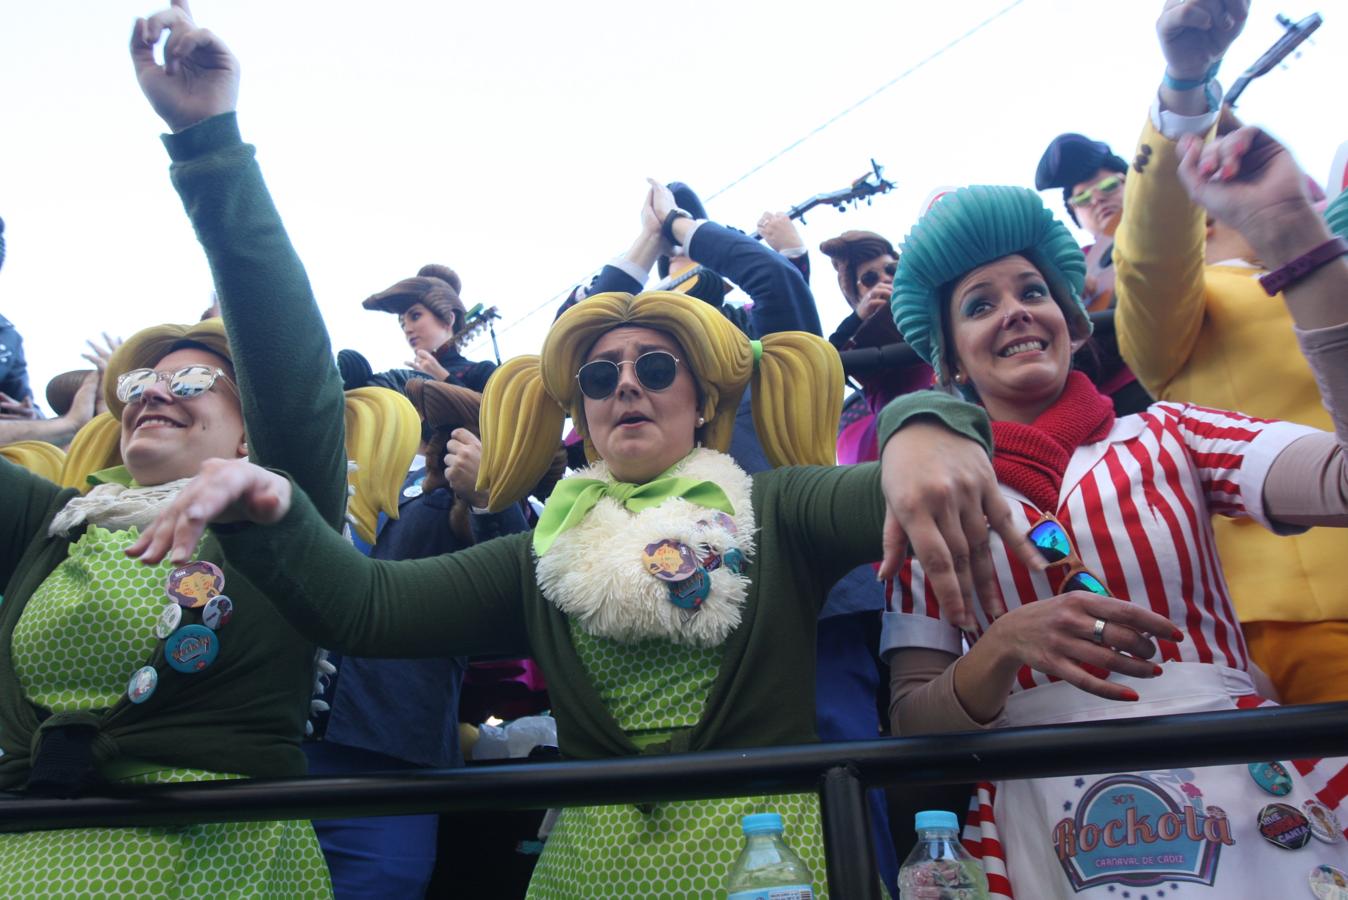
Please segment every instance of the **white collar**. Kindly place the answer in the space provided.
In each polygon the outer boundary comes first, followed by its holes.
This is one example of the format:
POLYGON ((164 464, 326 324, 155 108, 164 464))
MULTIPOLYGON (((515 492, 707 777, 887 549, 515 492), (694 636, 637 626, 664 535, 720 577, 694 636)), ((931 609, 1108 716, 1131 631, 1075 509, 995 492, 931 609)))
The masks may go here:
MULTIPOLYGON (((710 572, 711 591, 696 611, 683 610, 671 601, 668 584, 647 572, 642 555, 646 547, 664 540, 677 541, 693 549, 696 554, 722 556, 733 549, 744 555, 746 569, 754 553, 755 523, 751 500, 752 480, 727 454, 697 448, 667 474, 714 482, 722 488, 734 508, 732 529, 717 521, 713 511, 676 497, 636 514, 612 498, 602 497, 581 523, 557 537, 545 556, 536 560, 536 573, 542 594, 590 635, 628 642, 659 637, 690 646, 707 647, 720 645, 738 624, 750 582, 743 569, 737 574, 724 565, 710 572)), ((613 480, 608 468, 602 461, 570 477, 613 480)))

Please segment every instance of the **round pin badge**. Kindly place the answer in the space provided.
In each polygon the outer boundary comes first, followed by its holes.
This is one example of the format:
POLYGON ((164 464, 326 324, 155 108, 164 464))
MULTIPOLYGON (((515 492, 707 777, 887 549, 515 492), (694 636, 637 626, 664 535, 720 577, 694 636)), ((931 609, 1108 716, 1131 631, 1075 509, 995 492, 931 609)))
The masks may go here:
POLYGON ((1258 786, 1269 794, 1280 797, 1288 795, 1292 790, 1293 784, 1292 779, 1287 769, 1280 762, 1250 763, 1248 769, 1251 777, 1258 786))
POLYGON ((215 632, 201 625, 185 625, 167 638, 165 646, 165 655, 169 665, 176 671, 189 674, 200 672, 211 665, 218 655, 220 647, 219 639, 215 632))
POLYGON ((176 568, 169 573, 166 589, 168 595, 181 606, 188 608, 201 608, 214 596, 223 592, 225 583, 224 575, 219 567, 207 561, 195 561, 176 568))
POLYGON ((666 582, 680 582, 690 578, 699 567, 695 554, 687 545, 672 539, 665 539, 646 546, 642 554, 643 565, 648 573, 666 582))
POLYGON ((737 575, 741 573, 745 563, 745 558, 743 553, 737 548, 732 548, 727 550, 723 557, 723 561, 726 568, 737 575))
POLYGON ((1311 826, 1313 836, 1324 843, 1333 844, 1338 843, 1343 840, 1343 834, 1342 827, 1334 812, 1324 804, 1314 799, 1305 801, 1302 805, 1302 811, 1309 821, 1311 826))
POLYGON ((720 526, 733 535, 737 533, 737 526, 733 518, 729 515, 723 512, 718 511, 713 516, 714 523, 720 526))
POLYGON ((157 620, 154 629, 155 636, 161 640, 165 639, 176 630, 181 623, 184 608, 176 603, 170 603, 165 606, 157 620))
POLYGON ((140 704, 146 701, 154 692, 157 686, 158 678, 158 673, 156 669, 150 666, 145 666, 135 672, 129 681, 126 694, 130 702, 134 704, 140 704))
POLYGON ((680 582, 669 584, 669 598, 674 605, 685 610, 698 610, 709 594, 711 583, 711 578, 704 568, 698 566, 692 577, 680 582))
POLYGON ((1309 883, 1312 893, 1320 900, 1348 900, 1348 874, 1336 867, 1322 864, 1314 868, 1309 875, 1309 883))
POLYGON ((1284 803, 1273 803, 1265 806, 1259 813, 1257 822, 1260 833, 1267 841, 1285 849, 1294 850, 1304 847, 1311 839, 1311 828, 1309 820, 1296 808, 1284 803))
POLYGON ((222 594, 216 596, 209 600, 202 610, 202 624, 212 630, 217 630, 227 624, 232 617, 234 609, 233 602, 228 596, 222 594))
POLYGON ((422 495, 424 491, 421 479, 403 489, 402 494, 405 498, 413 499, 422 495))

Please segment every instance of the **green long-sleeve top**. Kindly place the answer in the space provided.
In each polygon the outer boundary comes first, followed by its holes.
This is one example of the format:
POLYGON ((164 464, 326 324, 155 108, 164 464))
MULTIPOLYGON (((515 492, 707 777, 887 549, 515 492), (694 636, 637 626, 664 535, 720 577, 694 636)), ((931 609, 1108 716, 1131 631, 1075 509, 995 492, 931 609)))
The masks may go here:
MULTIPOLYGON (((110 709, 46 716, 25 699, 11 659, 11 637, 32 593, 62 561, 83 528, 69 536, 46 537, 50 518, 75 495, 0 459, 0 637, 0 789, 23 784, 45 728, 81 722, 96 726, 95 761, 127 759, 164 765, 265 776, 302 775, 306 766, 299 746, 313 685, 313 644, 291 627, 261 591, 227 559, 210 535, 198 557, 224 565, 227 592, 235 603, 235 616, 221 632, 221 654, 205 672, 185 676, 163 666, 162 641, 151 663, 162 668, 158 688, 142 706, 123 700, 110 709)), ((346 491, 342 389, 312 290, 265 187, 251 147, 241 142, 233 114, 219 116, 164 140, 173 161, 171 176, 211 264, 231 346, 252 460, 288 471, 312 500, 311 526, 338 539, 346 491)), ((80 649, 72 646, 68 664, 80 665, 80 649)))
MULTIPOLYGON (((295 628, 321 645, 355 655, 400 657, 487 654, 533 655, 547 676, 563 754, 573 758, 599 758, 639 752, 606 709, 573 646, 568 617, 543 596, 536 580, 531 533, 503 537, 456 553, 422 560, 392 562, 367 559, 320 524, 313 506, 296 491, 289 513, 276 525, 247 527, 217 535, 229 561, 274 601, 295 628)), ((847 467, 791 467, 754 474, 751 499, 757 526, 757 553, 746 571, 751 583, 740 622, 725 642, 717 675, 698 724, 673 739, 671 750, 749 747, 814 741, 815 619, 831 585, 857 565, 880 558, 884 506, 877 463, 847 467)), ((990 446, 985 417, 979 409, 933 391, 898 399, 881 414, 881 437, 888 438, 908 417, 933 414, 959 432, 990 446)))

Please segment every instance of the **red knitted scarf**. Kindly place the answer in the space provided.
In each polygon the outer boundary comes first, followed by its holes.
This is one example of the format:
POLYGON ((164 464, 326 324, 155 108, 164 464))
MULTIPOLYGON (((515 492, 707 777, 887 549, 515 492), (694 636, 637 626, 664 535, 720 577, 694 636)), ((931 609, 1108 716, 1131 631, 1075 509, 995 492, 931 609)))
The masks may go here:
POLYGON ((1072 454, 1079 446, 1101 440, 1107 436, 1115 421, 1112 402, 1098 391, 1084 374, 1074 371, 1069 374, 1063 393, 1056 402, 1030 425, 1001 421, 992 422, 995 451, 993 465, 1000 482, 1022 493, 1042 511, 1056 511, 1063 476, 1072 454))

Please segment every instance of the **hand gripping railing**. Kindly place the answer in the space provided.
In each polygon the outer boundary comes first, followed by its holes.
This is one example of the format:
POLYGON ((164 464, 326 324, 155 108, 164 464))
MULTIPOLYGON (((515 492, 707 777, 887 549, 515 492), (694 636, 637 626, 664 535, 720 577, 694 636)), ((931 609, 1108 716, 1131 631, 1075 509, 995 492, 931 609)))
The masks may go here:
POLYGON ((830 896, 844 900, 880 900, 866 818, 865 787, 924 783, 953 783, 1328 756, 1348 755, 1348 703, 1167 716, 881 740, 573 762, 518 764, 368 776, 228 781, 107 788, 95 795, 69 800, 21 798, 0 800, 0 831, 13 831, 412 814, 481 809, 517 809, 653 802, 814 791, 820 793, 830 896))

